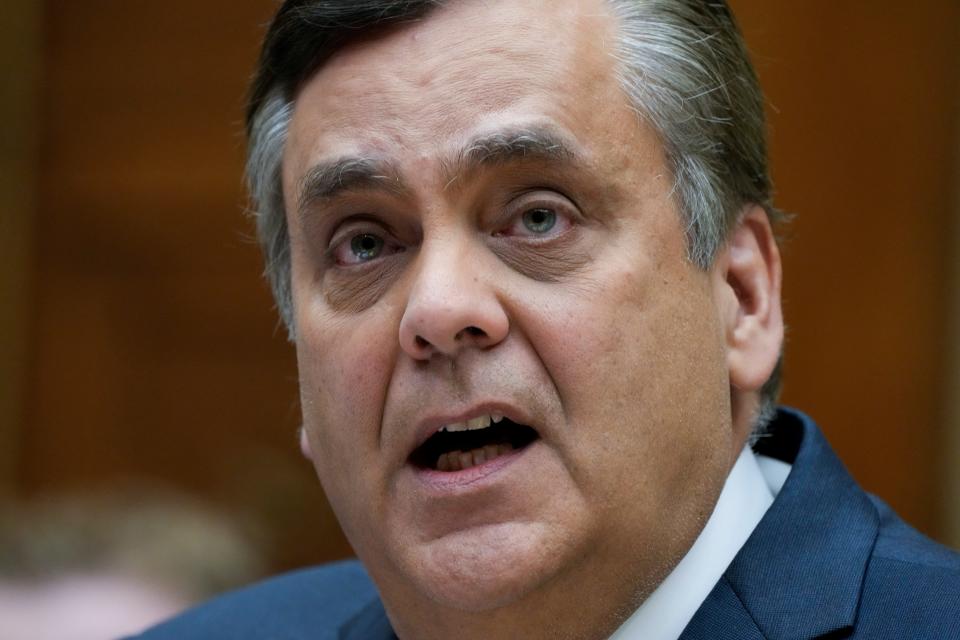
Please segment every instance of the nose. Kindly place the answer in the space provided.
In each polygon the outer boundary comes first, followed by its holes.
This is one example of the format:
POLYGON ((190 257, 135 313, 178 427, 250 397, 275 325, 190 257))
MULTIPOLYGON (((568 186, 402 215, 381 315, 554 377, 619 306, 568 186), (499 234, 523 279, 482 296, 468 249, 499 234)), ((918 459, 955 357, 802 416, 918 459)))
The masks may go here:
POLYGON ((428 360, 437 355, 453 357, 466 348, 484 349, 494 346, 504 340, 509 331, 509 322, 506 312, 498 298, 496 288, 482 269, 481 260, 461 248, 447 246, 445 250, 428 252, 425 244, 418 259, 419 265, 400 324, 399 337, 402 349, 415 360, 428 360))

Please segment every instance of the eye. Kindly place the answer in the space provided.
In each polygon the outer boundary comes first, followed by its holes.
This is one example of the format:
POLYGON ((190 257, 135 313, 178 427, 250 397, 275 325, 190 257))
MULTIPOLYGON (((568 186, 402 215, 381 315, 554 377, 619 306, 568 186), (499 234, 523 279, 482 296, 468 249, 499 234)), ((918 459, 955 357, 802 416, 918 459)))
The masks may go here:
POLYGON ((536 241, 545 241, 562 235, 572 227, 580 217, 574 204, 559 194, 545 191, 539 191, 526 194, 508 205, 505 212, 507 217, 506 225, 493 235, 536 241))
POLYGON ((353 255, 358 261, 369 261, 379 256, 383 250, 384 242, 382 238, 372 234, 367 233, 353 236, 350 240, 350 248, 353 255))
POLYGON ((335 240, 330 251, 331 256, 337 265, 344 266, 358 265, 371 262, 386 255, 402 251, 402 247, 389 244, 380 234, 368 232, 362 232, 345 235, 340 240, 335 240))
POLYGON ((532 233, 539 235, 547 233, 556 226, 557 218, 556 212, 551 209, 542 207, 532 209, 528 210, 523 213, 521 219, 525 228, 532 233))

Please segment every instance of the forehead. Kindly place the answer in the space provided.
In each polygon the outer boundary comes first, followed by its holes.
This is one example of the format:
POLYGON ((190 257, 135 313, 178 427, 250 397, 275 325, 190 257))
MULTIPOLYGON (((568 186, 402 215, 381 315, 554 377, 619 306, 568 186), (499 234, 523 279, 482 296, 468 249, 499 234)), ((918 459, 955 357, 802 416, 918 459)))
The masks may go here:
POLYGON ((548 120, 567 130, 588 128, 589 114, 601 107, 600 96, 608 95, 614 79, 614 61, 609 48, 615 24, 603 0, 561 0, 549 3, 526 0, 463 0, 440 7, 421 20, 396 27, 354 43, 337 52, 303 87, 296 102, 285 163, 302 166, 309 158, 328 154, 379 153, 400 147, 409 154, 430 157, 446 143, 477 130, 522 122, 548 120))

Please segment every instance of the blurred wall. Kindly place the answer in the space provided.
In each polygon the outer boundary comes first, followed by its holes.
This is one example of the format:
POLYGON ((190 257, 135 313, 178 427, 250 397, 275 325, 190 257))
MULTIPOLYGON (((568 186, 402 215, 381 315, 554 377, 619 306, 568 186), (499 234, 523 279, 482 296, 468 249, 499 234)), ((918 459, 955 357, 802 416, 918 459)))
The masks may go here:
MULTIPOLYGON (((30 266, 14 272, 15 287, 30 284, 26 315, 30 332, 12 342, 29 357, 1 371, 19 380, 21 415, 0 405, 3 443, 18 442, 13 486, 20 497, 153 479, 227 504, 272 526, 275 569, 339 557, 349 553, 309 466, 299 459, 294 437, 298 419, 294 355, 277 326, 250 225, 244 217, 242 113, 244 93, 265 23, 276 5, 272 0, 145 3, 114 0, 45 0, 41 28, 42 57, 36 118, 38 164, 31 216, 19 216, 35 229, 15 244, 30 266)), ((952 502, 944 487, 958 454, 947 355, 956 320, 947 302, 957 254, 956 181, 960 7, 954 0, 920 0, 914 3, 816 0, 800 3, 733 0, 769 98, 772 161, 780 206, 798 215, 784 244, 788 333, 785 401, 812 412, 857 478, 926 532, 945 540, 952 502)))
POLYGON ((0 22, 0 79, 0 160, 0 467, 0 499, 15 492, 20 451, 20 438, 24 412, 24 375, 29 355, 27 347, 28 321, 31 316, 29 290, 32 279, 32 232, 36 209, 37 85, 40 57, 40 5, 32 0, 9 0, 4 9, 4 20, 0 22))
POLYGON ((797 215, 785 245, 785 314, 788 325, 784 401, 802 407, 819 420, 831 442, 865 488, 880 495, 921 530, 944 539, 948 508, 956 508, 956 498, 944 489, 948 473, 960 456, 948 437, 960 427, 950 421, 949 406, 957 392, 944 383, 951 379, 948 355, 958 319, 950 307, 957 283, 952 278, 958 230, 956 177, 960 54, 960 5, 954 0, 922 0, 914 3, 865 1, 781 3, 733 0, 769 100, 771 156, 779 206, 797 215))
MULTIPOLYGON (((942 503, 944 515, 947 523, 944 529, 944 538, 955 546, 960 547, 960 464, 956 464, 960 457, 960 229, 960 175, 960 160, 956 160, 953 167, 953 174, 955 225, 952 240, 951 262, 952 266, 952 303, 947 334, 950 340, 949 359, 949 371, 944 381, 944 398, 947 408, 946 434, 943 443, 946 454, 943 461, 946 478, 942 503)), ((960 158, 960 124, 955 128, 955 159, 960 158)), ((958 116, 956 122, 960 122, 960 99, 954 108, 958 116)), ((956 69, 957 86, 960 86, 960 63, 956 69)))
POLYGON ((21 434, 19 488, 27 496, 79 487, 103 487, 152 480, 211 497, 273 526, 276 567, 349 554, 309 466, 300 460, 294 433, 298 423, 295 357, 278 327, 251 228, 244 214, 242 118, 245 90, 274 1, 236 3, 231 0, 146 2, 48 0, 44 3, 42 88, 39 108, 40 138, 30 367, 26 371, 26 419, 21 434))

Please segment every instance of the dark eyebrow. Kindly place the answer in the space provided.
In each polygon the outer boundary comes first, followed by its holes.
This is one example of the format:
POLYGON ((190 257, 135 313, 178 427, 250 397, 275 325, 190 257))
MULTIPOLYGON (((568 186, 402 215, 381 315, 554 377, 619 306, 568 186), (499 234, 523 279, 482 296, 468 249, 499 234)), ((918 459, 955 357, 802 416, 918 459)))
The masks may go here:
MULTIPOLYGON (((549 126, 527 126, 479 134, 470 139, 453 157, 442 164, 447 184, 455 182, 460 176, 485 168, 525 160, 559 163, 579 163, 583 161, 578 145, 549 126)), ((321 162, 309 169, 299 183, 298 210, 302 212, 312 205, 328 200, 348 191, 380 191, 395 195, 403 195, 409 193, 395 165, 382 159, 357 156, 346 156, 321 162)))
POLYGON ((470 139, 452 161, 445 164, 445 172, 449 182, 453 182, 460 176, 477 170, 519 161, 537 161, 555 163, 582 163, 584 158, 579 146, 569 138, 548 126, 526 126, 512 129, 501 130, 480 134, 470 139))
POLYGON ((392 194, 405 193, 405 189, 399 179, 399 173, 392 164, 379 159, 353 156, 346 156, 316 164, 310 168, 300 181, 298 204, 298 210, 303 211, 309 206, 335 197, 345 192, 365 190, 384 191, 392 194))

